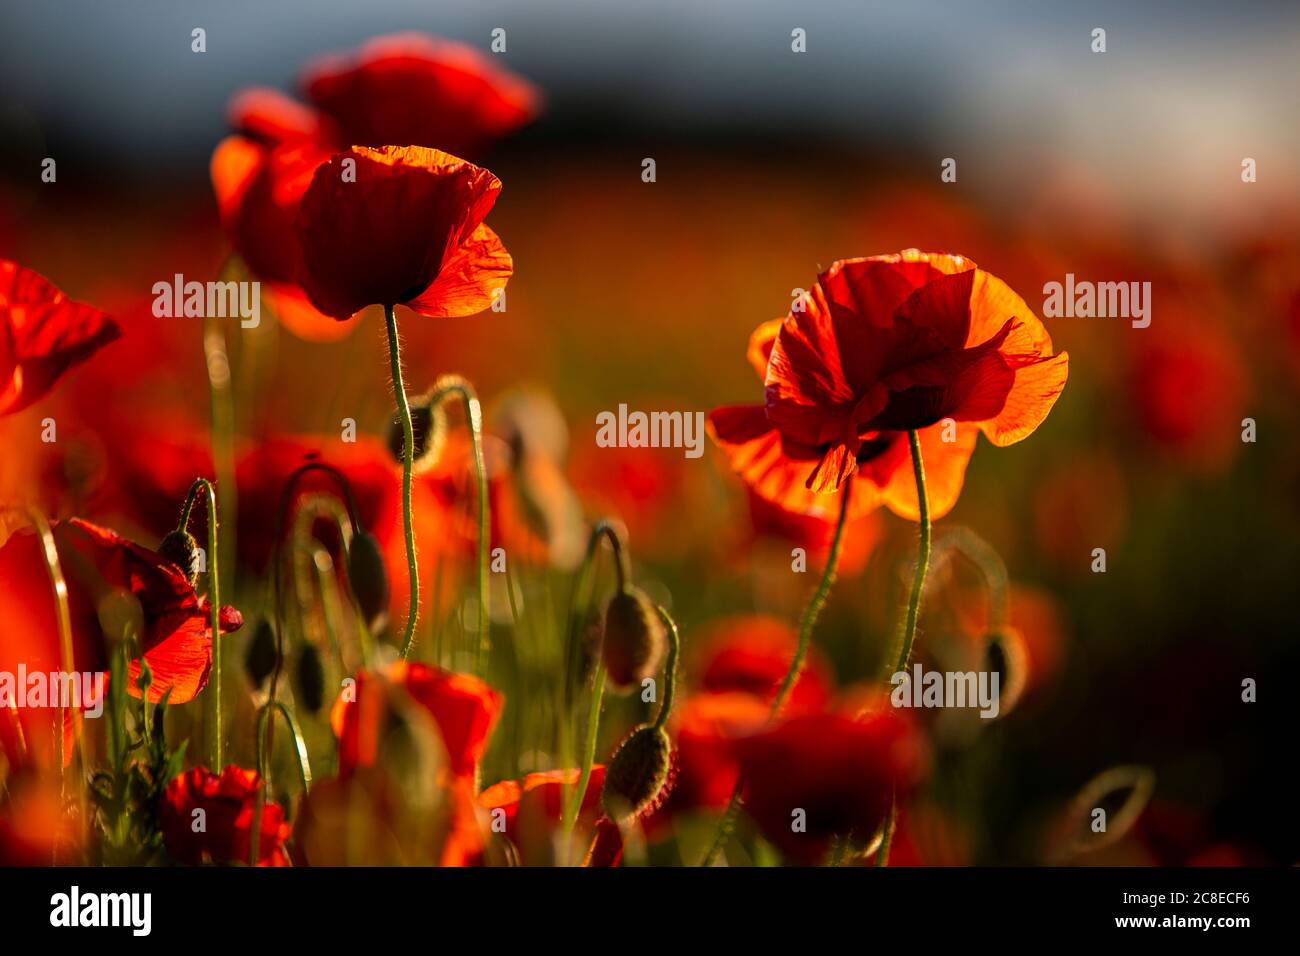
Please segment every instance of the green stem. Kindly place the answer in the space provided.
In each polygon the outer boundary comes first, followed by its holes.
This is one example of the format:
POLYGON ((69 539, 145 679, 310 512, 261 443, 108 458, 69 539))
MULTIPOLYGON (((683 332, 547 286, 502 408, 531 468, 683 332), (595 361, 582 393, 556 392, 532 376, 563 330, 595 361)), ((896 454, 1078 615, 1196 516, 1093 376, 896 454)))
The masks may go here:
POLYGON ((409 599, 408 615, 402 641, 402 658, 406 657, 413 639, 418 618, 419 600, 419 584, 412 511, 412 475, 414 443, 413 423, 402 376, 400 344, 398 336, 394 306, 384 306, 388 340, 391 379, 403 428, 404 443, 402 499, 406 556, 408 565, 409 599))
POLYGON ((597 746, 600 715, 603 701, 606 674, 604 668, 600 667, 597 671, 591 697, 582 765, 577 787, 566 807, 560 833, 561 837, 560 846, 566 847, 579 813, 590 779, 597 746))
POLYGON ((663 729, 671 713, 674 700, 677 677, 677 670, 680 653, 680 639, 678 627, 666 609, 659 605, 657 610, 666 628, 669 638, 669 650, 665 670, 665 692, 659 712, 653 726, 657 729, 663 729))
MULTIPOLYGON (((458 395, 463 403, 467 426, 469 431, 476 483, 478 532, 478 643, 476 651, 476 674, 484 677, 490 645, 489 594, 490 509, 489 492, 483 445, 483 419, 481 405, 470 383, 459 376, 444 376, 436 382, 428 402, 430 408, 436 409, 452 394, 458 395)), ((409 633, 401 654, 405 660, 409 651, 409 633)), ((413 438, 408 434, 406 447, 413 447, 413 438)))
MULTIPOLYGON (((609 539, 616 563, 617 585, 619 592, 627 591, 631 577, 630 560, 614 525, 607 519, 601 519, 592 529, 571 595, 566 636, 566 674, 573 674, 576 661, 575 655, 581 652, 579 644, 580 632, 584 624, 585 611, 590 606, 591 596, 588 591, 597 551, 602 537, 609 539)), ((571 706, 566 680, 566 708, 571 706)))
POLYGON ((250 837, 250 866, 256 867, 260 854, 261 823, 266 791, 269 786, 269 758, 268 735, 271 718, 276 710, 280 713, 294 741, 300 783, 304 794, 310 789, 312 778, 307 750, 299 726, 283 703, 275 700, 269 700, 259 709, 256 727, 256 762, 259 779, 259 785, 250 837))
POLYGON ((908 433, 917 494, 920 531, 919 549, 903 632, 903 638, 894 673, 905 671, 911 655, 916 633, 921 598, 931 552, 931 528, 924 470, 918 434, 914 429, 908 433))
POLYGON ((187 530, 190 517, 198 495, 202 493, 207 497, 209 600, 211 615, 212 643, 212 666, 209 679, 211 751, 211 767, 214 773, 221 773, 224 752, 222 728, 222 662, 221 647, 217 501, 215 489, 207 479, 199 478, 192 484, 183 508, 179 530, 187 530))
MULTIPOLYGON (((902 644, 893 673, 905 672, 910 659, 915 639, 921 599, 931 551, 931 527, 924 469, 918 433, 913 429, 909 434, 909 441, 918 501, 918 513, 920 528, 920 539, 916 567, 905 620, 902 644)), ((890 847, 897 819, 897 800, 896 795, 891 802, 891 807, 876 860, 876 866, 887 866, 890 847)))
MULTIPOLYGON (((827 559, 818 587, 802 615, 796 651, 785 676, 772 703, 769 715, 770 721, 777 718, 802 669, 816 622, 828 598, 836 576, 851 500, 852 478, 844 483, 838 518, 827 559)), ((711 866, 730 838, 741 806, 744 783, 743 777, 738 776, 729 803, 719 822, 713 842, 701 862, 701 866, 711 866)))

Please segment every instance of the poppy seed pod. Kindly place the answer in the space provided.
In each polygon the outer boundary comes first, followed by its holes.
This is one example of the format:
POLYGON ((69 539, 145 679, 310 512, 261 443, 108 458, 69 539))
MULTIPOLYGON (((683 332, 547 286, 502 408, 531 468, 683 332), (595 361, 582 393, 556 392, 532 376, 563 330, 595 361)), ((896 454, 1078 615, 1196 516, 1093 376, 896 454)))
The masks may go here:
POLYGON ((666 784, 670 765, 671 745, 666 733, 662 728, 650 725, 643 725, 632 732, 623 742, 607 766, 602 794, 602 804, 607 814, 613 819, 624 820, 641 814, 659 798, 666 784))
POLYGON ((606 608, 602 652, 603 660, 609 679, 618 687, 626 688, 638 683, 656 672, 663 657, 666 644, 665 629, 654 604, 644 592, 636 587, 614 594, 606 608))
POLYGON ((277 658, 277 651, 274 631, 269 621, 264 619, 259 624, 246 650, 244 665, 245 672, 254 687, 260 688, 274 670, 277 658))
POLYGON ((199 548, 194 537, 182 528, 168 533, 163 539, 157 552, 162 558, 176 565, 192 586, 196 583, 201 564, 199 548))
POLYGON ((298 659, 295 671, 295 690, 299 703, 312 714, 319 712, 324 703, 325 678, 323 664, 320 653, 314 644, 304 644, 298 659))
POLYGON ((382 630, 387 618, 389 601, 389 587, 381 549, 377 539, 367 532, 359 531, 352 537, 347 556, 349 581, 358 606, 371 632, 382 630))
MULTIPOLYGON (((410 407, 415 454, 412 460, 412 471, 417 474, 424 472, 436 464, 446 443, 448 428, 447 415, 442 405, 431 406, 426 396, 413 399, 410 407)), ((389 424, 387 436, 387 445, 394 459, 400 464, 404 461, 405 442, 404 429, 400 415, 395 413, 389 424)))

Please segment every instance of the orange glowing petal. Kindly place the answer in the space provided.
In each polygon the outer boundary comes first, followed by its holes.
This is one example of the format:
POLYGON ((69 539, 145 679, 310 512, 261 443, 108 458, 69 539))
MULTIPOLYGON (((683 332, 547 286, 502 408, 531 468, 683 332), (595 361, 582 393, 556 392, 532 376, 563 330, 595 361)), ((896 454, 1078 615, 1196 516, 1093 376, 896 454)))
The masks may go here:
POLYGON ((340 341, 350 336, 356 328, 356 323, 341 322, 318 311, 313 305, 299 286, 289 283, 274 283, 263 281, 261 288, 264 304, 268 306, 277 321, 298 338, 313 342, 327 342, 340 341))
POLYGON ((1048 359, 1016 369, 1014 382, 1001 411, 992 419, 978 423, 980 428, 994 445, 1005 446, 1019 441, 1031 434, 1045 419, 1064 388, 1068 375, 1068 353, 1063 352, 1048 359))
POLYGON ((275 89, 258 87, 242 91, 233 98, 228 109, 228 119, 234 128, 260 141, 274 143, 297 138, 321 139, 325 136, 327 122, 323 116, 311 108, 275 89))
MULTIPOLYGON (((955 440, 951 443, 943 441, 944 423, 939 423, 918 431, 925 474, 928 503, 931 521, 943 517, 954 507, 960 495, 968 462, 973 452, 979 429, 967 423, 958 423, 955 427, 955 440)), ((911 520, 919 520, 919 507, 914 475, 905 439, 901 444, 908 461, 893 469, 883 491, 883 504, 900 517, 911 520)))
POLYGON ((784 322, 784 318, 777 318, 761 324, 751 335, 747 350, 747 358, 761 380, 765 381, 771 352, 784 322))
POLYGON ((429 317, 453 317, 475 314, 490 307, 500 291, 504 290, 513 269, 512 258, 497 235, 485 225, 479 224, 471 235, 446 261, 434 282, 421 295, 405 304, 413 310, 429 317))
POLYGON ((263 146, 245 136, 233 135, 222 140, 215 149, 210 161, 210 174, 222 222, 228 229, 238 212, 239 206, 250 185, 261 169, 266 160, 267 151, 263 146))

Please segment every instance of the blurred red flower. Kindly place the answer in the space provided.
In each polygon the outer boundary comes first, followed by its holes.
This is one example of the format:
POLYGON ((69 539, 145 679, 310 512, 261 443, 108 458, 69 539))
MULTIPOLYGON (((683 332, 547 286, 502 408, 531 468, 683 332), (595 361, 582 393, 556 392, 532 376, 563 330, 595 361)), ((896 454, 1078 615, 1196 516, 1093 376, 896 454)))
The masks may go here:
MULTIPOLYGON (((794 657, 798 642, 796 629, 784 620, 767 615, 749 614, 727 618, 704 629, 696 640, 704 648, 698 682, 702 691, 713 693, 742 692, 751 694, 767 705, 774 699, 794 657)), ((781 712, 787 716, 821 712, 830 701, 833 683, 828 667, 816 646, 812 648, 781 712)))
POLYGON ((439 317, 473 314, 490 306, 495 292, 504 288, 513 266, 510 257, 497 235, 482 223, 500 192, 501 182, 488 171, 442 151, 419 147, 353 148, 317 168, 294 223, 303 257, 299 280, 312 303, 323 313, 344 321, 366 306, 402 304, 424 315, 439 317), (355 162, 355 181, 345 180, 343 162, 355 162))
MULTIPOLYGON (((204 767, 195 767, 177 776, 167 785, 159 809, 159 819, 167 851, 174 860, 185 865, 248 863, 251 853, 257 794, 263 783, 255 771, 229 764, 219 776, 204 767)), ((289 866, 285 843, 292 833, 282 809, 274 800, 266 799, 263 805, 258 833, 257 866, 289 866)))
POLYGON ((0 259, 0 415, 11 414, 29 406, 49 392, 62 374, 120 336, 119 327, 111 318, 90 306, 72 300, 42 276, 11 261, 0 259))
POLYGON ((503 696, 477 677, 450 672, 426 664, 397 662, 378 673, 364 671, 358 674, 349 699, 346 693, 339 698, 331 714, 331 724, 339 743, 339 777, 346 778, 358 768, 374 766, 379 754, 380 739, 387 711, 386 697, 390 688, 401 689, 432 718, 437 727, 446 751, 447 768, 454 779, 472 781, 504 702, 503 696))
MULTIPOLYGON (((493 833, 502 833, 513 845, 523 865, 553 863, 553 839, 560 825, 564 807, 581 776, 581 770, 574 768, 533 773, 518 781, 502 781, 482 791, 477 798, 478 805, 490 814, 489 823, 493 833), (504 830, 498 829, 498 812, 504 830)), ((576 832, 593 830, 601 817, 601 792, 604 784, 605 766, 593 765, 576 823, 576 832)), ((613 865, 618 861, 616 856, 612 862, 606 860, 602 865, 613 865)), ((621 837, 618 850, 621 855, 621 837)))
MULTIPOLYGON (((156 553, 106 530, 76 518, 52 526, 66 584, 72 634, 74 671, 99 673, 108 671, 110 640, 120 640, 120 634, 105 634, 100 616, 107 599, 119 599, 124 593, 138 603, 143 627, 138 637, 152 674, 149 698, 155 703, 170 689, 170 704, 190 702, 206 685, 211 662, 210 608, 205 598, 201 601, 181 571, 156 553)), ((16 531, 0 549, 0 618, 4 631, 0 647, 0 671, 15 673, 21 664, 29 673, 63 671, 55 602, 47 575, 42 544, 34 530, 16 531)), ((43 766, 47 755, 58 752, 54 730, 58 707, 18 708, 30 759, 43 766)), ((222 607, 220 617, 223 634, 241 627, 242 615, 232 607, 222 607)), ((128 692, 138 697, 139 659, 130 662, 128 692)), ((9 733, 0 732, 0 741, 12 762, 17 762, 16 742, 9 733)), ((64 719, 65 739, 71 732, 71 721, 64 719)))
POLYGON ((852 717, 839 713, 794 717, 760 733, 738 739, 734 744, 745 781, 745 808, 767 838, 793 863, 812 865, 823 861, 834 837, 854 834, 858 840, 867 841, 880 828, 889 812, 896 792, 901 800, 918 781, 923 765, 919 738, 910 721, 885 704, 852 717))
POLYGON ((355 54, 325 58, 309 67, 302 85, 307 97, 337 125, 346 144, 376 147, 393 144, 435 147, 460 156, 475 156, 501 138, 517 130, 536 116, 540 99, 533 85, 498 66, 495 60, 468 46, 409 33, 372 39, 355 54))
POLYGON ((855 480, 854 516, 883 504, 904 518, 918 517, 916 490, 910 468, 906 431, 920 431, 932 516, 942 516, 956 503, 978 430, 1000 447, 1023 439, 1044 420, 1064 386, 1068 370, 1067 354, 1052 355, 1051 338, 1025 302, 1000 280, 961 257, 907 250, 901 254, 839 261, 823 274, 783 321, 761 325, 750 342, 749 359, 765 375, 766 405, 719 407, 710 416, 710 430, 742 477, 762 496, 800 513, 817 510, 817 495, 835 493, 846 481, 855 480), (944 441, 944 419, 953 420, 952 441, 944 441))

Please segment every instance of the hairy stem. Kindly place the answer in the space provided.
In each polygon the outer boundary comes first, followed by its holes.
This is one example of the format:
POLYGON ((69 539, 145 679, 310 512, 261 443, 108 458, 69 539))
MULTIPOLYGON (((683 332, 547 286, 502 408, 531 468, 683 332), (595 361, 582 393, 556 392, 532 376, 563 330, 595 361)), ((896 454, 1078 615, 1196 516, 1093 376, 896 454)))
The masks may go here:
MULTIPOLYGON (((771 706, 769 719, 777 719, 802 669, 810 643, 813 629, 828 598, 835 579, 850 507, 852 488, 852 478, 844 483, 837 522, 823 573, 817 588, 802 615, 796 651, 771 706)), ((701 866, 711 866, 730 838, 743 800, 744 777, 738 776, 728 805, 719 821, 714 840, 701 862, 701 866)))
POLYGON ((411 412, 404 386, 401 362, 401 354, 394 305, 384 306, 388 340, 391 378, 403 429, 404 443, 402 498, 405 544, 408 569, 409 595, 408 615, 401 644, 403 659, 407 654, 414 636, 419 611, 419 582, 412 513, 412 472, 414 452, 414 436, 411 412))

